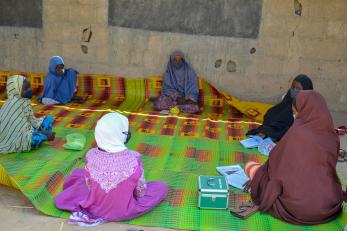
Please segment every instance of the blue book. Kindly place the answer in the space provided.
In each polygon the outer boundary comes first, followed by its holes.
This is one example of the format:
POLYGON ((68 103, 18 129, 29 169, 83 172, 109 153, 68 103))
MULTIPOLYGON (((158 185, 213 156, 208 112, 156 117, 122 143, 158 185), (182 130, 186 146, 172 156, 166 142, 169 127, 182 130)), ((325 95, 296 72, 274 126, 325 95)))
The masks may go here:
POLYGON ((258 151, 263 154, 268 156, 269 155, 271 151, 276 145, 269 136, 268 138, 265 139, 261 142, 260 143, 258 147, 258 151))
POLYGON ((222 175, 226 178, 228 184, 236 188, 243 190, 244 186, 243 186, 248 180, 249 182, 249 177, 246 175, 244 171, 240 165, 232 165, 230 166, 222 166, 216 167, 216 170, 222 175))
POLYGON ((240 141, 241 144, 246 148, 255 148, 259 146, 259 144, 264 140, 261 137, 257 136, 249 136, 251 137, 240 141))

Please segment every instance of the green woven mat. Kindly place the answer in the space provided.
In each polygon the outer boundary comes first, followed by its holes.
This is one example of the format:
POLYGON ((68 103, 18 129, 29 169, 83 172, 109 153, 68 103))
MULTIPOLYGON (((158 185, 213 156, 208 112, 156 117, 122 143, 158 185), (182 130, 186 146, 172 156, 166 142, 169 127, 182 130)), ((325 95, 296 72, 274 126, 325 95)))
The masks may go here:
MULTIPOLYGON (((85 153, 94 145, 93 130, 97 120, 106 112, 117 109, 128 113, 133 136, 128 146, 142 154, 146 180, 158 180, 166 182, 170 188, 168 196, 164 202, 150 212, 126 223, 148 226, 158 226, 179 229, 204 230, 262 230, 324 230, 329 231, 342 230, 347 221, 347 212, 342 213, 337 219, 327 224, 307 227, 290 225, 265 214, 258 213, 245 220, 234 217, 227 210, 198 210, 197 205, 197 178, 201 174, 217 175, 216 166, 239 164, 243 166, 249 160, 264 162, 266 157, 258 154, 256 150, 243 149, 238 140, 243 139, 246 131, 256 126, 253 119, 261 117, 267 106, 257 103, 238 104, 236 99, 222 94, 210 84, 199 78, 199 104, 202 111, 197 115, 179 115, 182 117, 169 117, 161 116, 154 110, 152 98, 160 95, 161 87, 161 78, 129 79, 105 75, 79 75, 79 94, 88 97, 87 101, 81 105, 72 103, 64 106, 53 106, 37 105, 33 107, 37 116, 53 115, 56 121, 53 129, 57 132, 56 140, 28 153, 14 153, 0 156, 0 164, 23 193, 34 205, 37 209, 48 215, 67 218, 70 213, 56 209, 52 199, 61 191, 65 177, 75 168, 84 166, 85 153), (66 135, 75 132, 86 134, 88 147, 81 151, 68 151, 63 149, 64 140, 66 135), (244 112, 248 117, 240 112, 244 112)), ((24 73, 30 80, 36 97, 41 93, 44 74, 24 73)), ((5 85, 7 78, 14 73, 0 72, 0 106, 5 98, 5 85)), ((249 195, 238 190, 232 189, 231 205, 235 205, 237 201, 249 199, 249 195)))
MULTIPOLYGON (((148 226, 156 226, 180 229, 201 230, 306 230, 342 230, 347 220, 346 213, 341 214, 338 219, 327 224, 308 227, 290 225, 268 215, 258 213, 245 220, 234 217, 227 210, 201 210, 197 208, 197 176, 203 174, 218 175, 215 169, 216 166, 236 164, 243 164, 249 160, 264 162, 266 157, 258 154, 255 150, 246 150, 236 141, 229 142, 203 138, 172 136, 166 136, 150 134, 134 133, 129 145, 130 148, 139 151, 142 155, 146 178, 148 180, 158 180, 166 182, 170 188, 168 198, 152 211, 127 223, 148 226)), ((46 214, 59 217, 68 217, 69 213, 59 210, 54 206, 53 199, 61 190, 64 179, 74 168, 83 166, 85 153, 91 146, 87 147, 82 151, 67 151, 62 148, 65 135, 69 133, 72 129, 57 128, 58 139, 37 150, 27 153, 23 153, 4 155, 0 157, 0 163, 16 182, 24 195, 30 199, 37 209, 46 214)), ((236 201, 249 199, 249 195, 233 188, 231 200, 231 205, 235 205, 236 201)), ((78 130, 86 135, 89 144, 93 144, 93 132, 88 130, 78 130)))

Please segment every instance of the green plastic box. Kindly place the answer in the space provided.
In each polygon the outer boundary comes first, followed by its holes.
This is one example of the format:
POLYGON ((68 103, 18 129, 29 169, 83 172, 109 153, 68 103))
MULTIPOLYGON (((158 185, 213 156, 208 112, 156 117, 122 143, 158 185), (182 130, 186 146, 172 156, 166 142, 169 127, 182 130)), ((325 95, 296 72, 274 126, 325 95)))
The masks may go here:
POLYGON ((198 207, 202 209, 228 209, 229 197, 229 190, 228 185, 224 176, 207 176, 201 175, 198 180, 199 186, 199 192, 198 207))

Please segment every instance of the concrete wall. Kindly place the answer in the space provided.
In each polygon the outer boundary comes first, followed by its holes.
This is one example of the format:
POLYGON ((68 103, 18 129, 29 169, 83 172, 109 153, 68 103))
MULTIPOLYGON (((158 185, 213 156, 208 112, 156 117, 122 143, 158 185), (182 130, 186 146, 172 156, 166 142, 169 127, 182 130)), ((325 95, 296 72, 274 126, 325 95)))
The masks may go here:
POLYGON ((43 28, 0 27, 0 70, 46 72, 49 57, 56 54, 63 56, 68 66, 74 67, 83 73, 100 73, 121 75, 129 77, 141 77, 161 74, 165 69, 170 52, 178 48, 186 53, 190 62, 198 74, 203 76, 218 87, 241 99, 274 103, 285 92, 294 76, 300 73, 306 73, 313 79, 315 88, 325 96, 331 110, 347 111, 347 0, 298 0, 302 5, 301 17, 295 13, 295 0, 263 0, 262 18, 258 38, 254 39, 189 35, 185 34, 157 32, 108 26, 108 0, 43 0, 43 28), (90 41, 85 43, 82 38, 83 30, 91 27, 92 35, 90 41), (228 62, 230 71, 236 63, 236 72, 227 72, 228 62), (215 61, 221 59, 221 67, 215 68, 215 61))

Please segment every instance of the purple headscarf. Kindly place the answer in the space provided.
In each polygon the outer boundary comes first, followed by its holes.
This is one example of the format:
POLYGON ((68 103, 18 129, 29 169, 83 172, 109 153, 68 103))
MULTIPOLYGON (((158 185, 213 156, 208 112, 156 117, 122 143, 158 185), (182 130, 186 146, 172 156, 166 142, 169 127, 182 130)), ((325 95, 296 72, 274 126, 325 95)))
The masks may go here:
POLYGON ((175 51, 170 55, 170 59, 168 63, 166 72, 164 74, 163 81, 162 94, 166 96, 171 96, 175 94, 181 97, 192 100, 196 102, 198 101, 199 91, 197 76, 191 67, 186 61, 183 53, 179 51, 175 51), (178 70, 174 65, 174 61, 176 55, 182 57, 183 64, 178 70))

